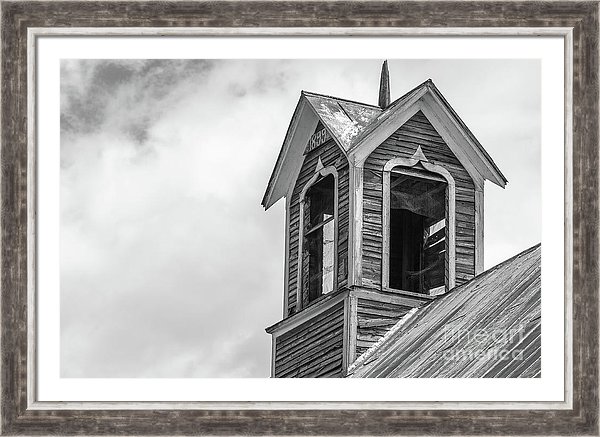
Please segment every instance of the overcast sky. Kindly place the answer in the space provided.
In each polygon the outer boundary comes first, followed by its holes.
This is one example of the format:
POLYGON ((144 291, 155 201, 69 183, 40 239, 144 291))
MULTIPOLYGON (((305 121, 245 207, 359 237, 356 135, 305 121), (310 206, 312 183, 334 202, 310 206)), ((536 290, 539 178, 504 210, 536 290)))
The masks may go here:
MULTIPOLYGON (((284 208, 282 200, 265 213, 260 203, 301 89, 376 104, 381 60, 319 61, 296 60, 216 61, 192 60, 62 60, 61 67, 61 373, 63 377, 268 377, 270 368, 270 338, 263 328, 281 319, 283 294, 284 208)), ((430 77, 510 180, 505 190, 486 182, 485 203, 485 263, 487 268, 541 241, 540 126, 540 62, 525 60, 389 60, 392 100, 430 77)))

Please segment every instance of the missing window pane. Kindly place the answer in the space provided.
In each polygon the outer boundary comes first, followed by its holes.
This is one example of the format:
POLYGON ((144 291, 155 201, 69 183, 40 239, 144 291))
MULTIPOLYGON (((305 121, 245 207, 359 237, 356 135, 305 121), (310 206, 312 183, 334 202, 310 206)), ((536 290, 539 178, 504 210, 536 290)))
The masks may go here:
POLYGON ((446 233, 446 183, 436 180, 400 174, 393 174, 390 183, 390 223, 389 284, 391 288, 426 294, 438 293, 445 288, 446 233))
POLYGON ((308 225, 309 229, 318 225, 333 217, 334 211, 334 177, 330 175, 315 183, 308 191, 307 198, 310 203, 309 208, 309 221, 308 225))
POLYGON ((334 210, 335 206, 334 195, 334 177, 330 175, 315 183, 307 192, 305 202, 305 249, 305 271, 306 276, 304 281, 308 302, 312 301, 323 295, 333 291, 335 276, 335 229, 334 210))

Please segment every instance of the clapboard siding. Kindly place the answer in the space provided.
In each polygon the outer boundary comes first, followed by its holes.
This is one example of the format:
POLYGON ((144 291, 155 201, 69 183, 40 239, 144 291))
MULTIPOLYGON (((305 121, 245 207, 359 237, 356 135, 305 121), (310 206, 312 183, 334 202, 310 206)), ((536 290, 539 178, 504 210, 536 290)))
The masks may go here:
POLYGON ((343 301, 308 321, 276 338, 276 344, 275 377, 330 377, 341 376, 343 356, 344 320, 344 303, 343 301))
POLYGON ((359 298, 357 301, 357 326, 356 357, 360 356, 364 352, 384 336, 412 307, 404 305, 396 304, 369 299, 359 298))
MULTIPOLYGON (((475 188, 471 177, 422 112, 419 111, 393 134, 371 153, 365 162, 363 176, 363 225, 362 240, 363 246, 362 261, 363 285, 370 287, 381 287, 383 240, 382 236, 383 190, 383 167, 389 160, 400 157, 411 158, 419 145, 430 162, 441 166, 448 170, 456 182, 456 285, 460 285, 475 276, 475 188)), ((446 265, 446 279, 448 274, 446 265)))
POLYGON ((294 314, 296 310, 298 267, 300 195, 305 186, 315 173, 315 169, 320 158, 324 167, 334 165, 338 172, 338 270, 337 281, 339 289, 347 285, 348 228, 349 218, 349 172, 347 159, 334 140, 330 139, 322 145, 305 155, 304 161, 294 186, 290 204, 289 251, 287 255, 289 260, 288 269, 288 315, 294 314))

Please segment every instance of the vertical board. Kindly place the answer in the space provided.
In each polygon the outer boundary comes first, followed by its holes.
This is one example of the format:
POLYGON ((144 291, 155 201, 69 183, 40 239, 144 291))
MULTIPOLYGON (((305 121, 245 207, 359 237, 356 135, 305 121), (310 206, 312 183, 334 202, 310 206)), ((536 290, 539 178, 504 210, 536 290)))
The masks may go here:
POLYGON ((382 228, 383 200, 383 168, 389 160, 400 157, 411 158, 419 145, 429 162, 445 167, 454 179, 456 184, 456 286, 473 278, 475 273, 475 188, 471 177, 423 113, 419 111, 371 153, 364 163, 363 190, 363 221, 362 282, 365 287, 381 288, 383 241, 382 228))

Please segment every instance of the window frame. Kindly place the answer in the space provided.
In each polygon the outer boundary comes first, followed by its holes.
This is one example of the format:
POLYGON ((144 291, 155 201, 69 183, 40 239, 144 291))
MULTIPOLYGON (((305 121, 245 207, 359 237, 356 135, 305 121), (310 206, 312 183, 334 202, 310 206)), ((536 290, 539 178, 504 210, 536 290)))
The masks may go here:
MULTIPOLYGON (((335 293, 338 288, 338 205, 338 172, 335 166, 327 166, 315 171, 315 173, 305 185, 300 194, 299 204, 300 208, 299 215, 299 234, 297 263, 296 296, 296 313, 303 309, 302 301, 303 293, 303 277, 302 272, 303 260, 304 240, 306 235, 304 221, 306 195, 311 186, 315 184, 323 178, 331 175, 334 179, 334 214, 333 218, 334 224, 334 267, 333 290, 327 294, 335 293)), ((306 307, 310 306, 311 304, 320 300, 325 295, 321 294, 322 295, 310 302, 306 307)), ((320 224, 322 225, 332 219, 330 219, 320 224)), ((309 232, 315 230, 311 229, 309 232)))
POLYGON ((455 287, 456 281, 456 199, 456 191, 454 178, 445 168, 422 159, 410 158, 395 158, 388 161, 384 166, 383 172, 382 227, 383 247, 382 254, 382 274, 381 281, 382 289, 398 292, 408 292, 405 290, 393 289, 389 287, 389 277, 390 267, 389 263, 390 249, 390 203, 391 191, 390 187, 392 170, 410 176, 426 178, 426 172, 441 176, 447 181, 447 201, 446 205, 448 234, 447 238, 448 280, 446 287, 446 292, 455 287), (421 176, 417 176, 414 171, 418 163, 425 171, 421 176))

